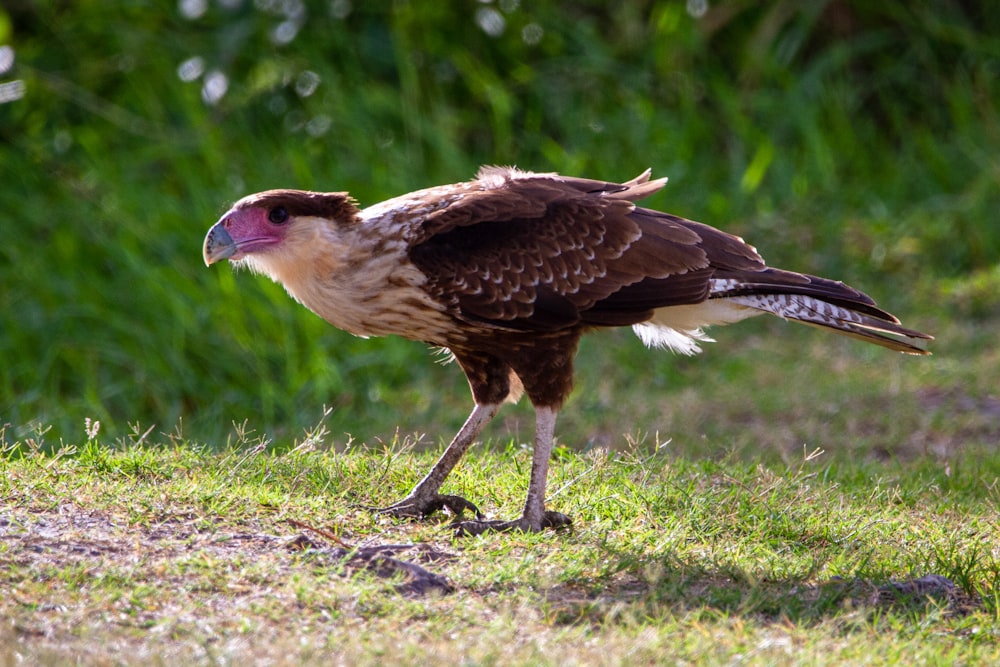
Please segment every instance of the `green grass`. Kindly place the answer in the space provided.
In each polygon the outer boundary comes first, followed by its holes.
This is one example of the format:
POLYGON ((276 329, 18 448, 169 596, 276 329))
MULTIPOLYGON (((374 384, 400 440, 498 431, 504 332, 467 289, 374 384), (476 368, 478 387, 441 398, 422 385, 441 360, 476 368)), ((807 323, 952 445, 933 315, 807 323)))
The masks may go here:
MULTIPOLYGON (((810 335, 793 351, 766 326, 729 357, 739 381, 705 377, 659 401, 660 434, 637 433, 657 397, 585 348, 583 382, 602 376, 612 387, 577 394, 566 412, 550 475, 549 505, 574 517, 572 531, 453 539, 444 516, 413 524, 376 517, 366 508, 396 501, 422 476, 438 452, 437 437, 351 438, 328 431, 329 414, 294 438, 277 438, 242 423, 221 448, 141 429, 113 443, 91 422, 73 441, 47 442, 45 433, 16 438, 9 429, 0 436, 0 606, 6 650, 48 663, 127 661, 138 654, 160 662, 238 661, 469 664, 659 664, 670 662, 773 664, 988 664, 1000 658, 999 457, 996 452, 995 402, 971 399, 999 366, 993 345, 968 328, 947 327, 940 332, 966 362, 958 367, 947 355, 916 360, 882 353, 871 358, 860 344, 809 345, 810 335), (291 520, 319 528, 352 545, 422 544, 445 557, 426 562, 416 554, 400 556, 446 578, 456 589, 448 595, 404 595, 395 588, 402 583, 286 547, 301 530, 291 520), (885 586, 932 574, 946 577, 957 586, 951 594, 887 596, 885 586), (583 443, 571 433, 609 434, 583 443), (602 390, 615 397, 615 405, 599 405, 602 390)), ((529 465, 530 411, 514 407, 489 444, 475 449, 448 481, 445 490, 471 498, 490 515, 507 518, 520 509, 529 465)), ((318 533, 309 535, 317 546, 339 546, 318 533)), ((684 362, 673 373, 696 373, 684 362)))
MULTIPOLYGON (((574 513, 575 530, 552 535, 506 535, 454 542, 442 523, 403 524, 375 519, 356 503, 384 504, 400 495, 431 457, 357 449, 338 453, 321 446, 278 455, 237 450, 216 455, 181 444, 110 451, 84 447, 76 454, 55 459, 26 451, 3 462, 3 616, 8 620, 6 649, 47 662, 124 660, 139 654, 163 661, 247 660, 376 662, 389 661, 490 664, 629 664, 677 659, 722 665, 743 654, 751 664, 843 664, 869 654, 885 665, 914 660, 976 662, 997 658, 996 502, 957 511, 948 476, 902 465, 832 469, 820 459, 802 460, 796 469, 675 459, 648 451, 564 453, 555 467, 553 505, 574 513), (402 597, 389 582, 362 573, 346 577, 336 564, 297 554, 281 545, 296 532, 288 518, 318 525, 353 543, 431 542, 449 558, 423 565, 449 578, 457 591, 445 596, 402 597), (930 573, 944 575, 961 587, 955 598, 871 602, 874 586, 930 573)), ((491 510, 516 507, 524 476, 516 474, 515 452, 476 453, 449 486, 475 497, 491 510)))

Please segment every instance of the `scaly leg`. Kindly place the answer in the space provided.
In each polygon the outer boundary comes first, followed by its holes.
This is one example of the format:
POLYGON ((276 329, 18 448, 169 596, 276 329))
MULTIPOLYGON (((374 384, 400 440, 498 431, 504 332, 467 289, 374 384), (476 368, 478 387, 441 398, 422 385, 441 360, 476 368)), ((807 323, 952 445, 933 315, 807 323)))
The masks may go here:
POLYGON ((544 504, 547 481, 547 473, 552 450, 557 410, 552 407, 536 407, 536 434, 529 485, 523 512, 521 518, 513 521, 484 521, 480 520, 460 522, 455 525, 456 535, 476 535, 492 531, 520 530, 526 532, 538 532, 546 528, 561 528, 571 524, 570 518, 562 513, 545 510, 544 504))
POLYGON ((403 500, 379 511, 380 513, 398 517, 421 517, 429 515, 445 507, 458 516, 464 510, 469 509, 478 517, 482 516, 478 508, 471 502, 459 496, 451 495, 441 495, 439 491, 446 478, 474 441, 499 410, 500 404, 477 404, 466 421, 440 458, 428 473, 403 500))

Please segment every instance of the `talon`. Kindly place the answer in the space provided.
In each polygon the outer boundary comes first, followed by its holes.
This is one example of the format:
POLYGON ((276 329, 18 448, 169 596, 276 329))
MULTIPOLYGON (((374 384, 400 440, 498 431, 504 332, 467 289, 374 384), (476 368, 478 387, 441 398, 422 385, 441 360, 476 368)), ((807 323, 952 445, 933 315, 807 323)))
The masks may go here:
POLYGON ((573 525, 570 517, 562 513, 553 511, 545 511, 539 527, 535 528, 529 525, 524 517, 511 521, 487 521, 483 520, 467 521, 456 521, 452 525, 456 537, 465 537, 481 535, 490 532, 508 532, 512 531, 531 532, 539 532, 545 529, 559 530, 573 525))
POLYGON ((571 527, 572 523, 572 519, 568 515, 554 511, 545 511, 542 521, 542 528, 548 528, 556 530, 571 527))
POLYGON ((470 537, 484 534, 488 532, 506 532, 521 528, 518 521, 494 521, 477 520, 473 521, 469 521, 453 522, 452 527, 456 537, 470 537))
POLYGON ((483 515, 475 504, 460 496, 452 495, 435 494, 426 498, 408 497, 386 508, 377 510, 377 514, 392 516, 398 518, 423 518, 445 508, 457 517, 461 517, 464 511, 468 510, 474 514, 477 519, 481 519, 483 515))

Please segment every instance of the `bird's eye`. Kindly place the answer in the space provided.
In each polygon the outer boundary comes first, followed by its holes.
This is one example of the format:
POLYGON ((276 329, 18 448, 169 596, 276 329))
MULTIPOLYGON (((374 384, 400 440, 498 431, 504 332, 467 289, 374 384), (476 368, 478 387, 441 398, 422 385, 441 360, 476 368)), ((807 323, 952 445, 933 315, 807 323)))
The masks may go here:
POLYGON ((268 219, 271 223, 280 225, 288 221, 289 215, 287 211, 284 207, 279 206, 269 210, 268 219))

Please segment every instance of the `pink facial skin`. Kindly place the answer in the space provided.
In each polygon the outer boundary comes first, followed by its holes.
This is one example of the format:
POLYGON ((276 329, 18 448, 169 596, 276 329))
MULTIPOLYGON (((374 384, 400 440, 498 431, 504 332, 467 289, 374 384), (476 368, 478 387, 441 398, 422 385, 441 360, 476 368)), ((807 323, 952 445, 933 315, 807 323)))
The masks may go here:
POLYGON ((275 208, 269 211, 258 207, 230 209, 208 232, 204 240, 203 255, 207 266, 224 259, 237 261, 250 254, 264 252, 282 241, 285 234, 287 217, 275 216, 275 208), (280 223, 271 220, 281 219, 280 223))

